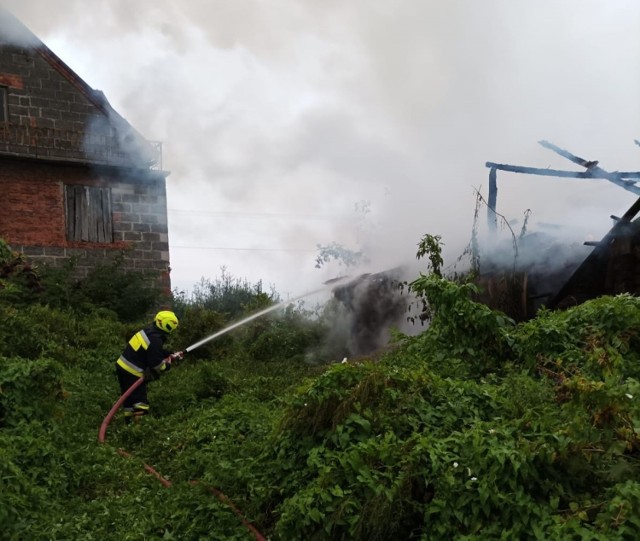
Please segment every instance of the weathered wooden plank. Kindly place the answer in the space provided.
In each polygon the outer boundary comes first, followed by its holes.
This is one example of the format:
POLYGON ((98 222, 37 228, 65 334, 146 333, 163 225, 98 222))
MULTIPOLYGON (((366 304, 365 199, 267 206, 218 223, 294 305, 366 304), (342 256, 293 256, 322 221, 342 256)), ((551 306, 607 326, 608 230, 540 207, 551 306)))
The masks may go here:
POLYGON ((551 309, 555 309, 564 298, 567 297, 578 284, 591 278, 598 275, 598 272, 602 272, 606 258, 606 253, 610 246, 612 240, 619 238, 630 223, 640 211, 640 197, 634 203, 616 223, 594 248, 593 250, 549 302, 547 306, 551 309))
POLYGON ((606 176, 601 175, 596 171, 573 171, 559 170, 547 168, 538 168, 497 163, 493 162, 486 162, 485 167, 511 172, 522 173, 544 176, 567 178, 600 179, 604 179, 608 176, 614 176, 619 179, 627 182, 632 186, 636 181, 629 179, 640 179, 640 171, 632 171, 626 172, 618 171, 610 173, 606 176))
POLYGON ((101 242, 100 238, 101 234, 100 230, 102 218, 101 200, 101 195, 98 188, 88 187, 87 190, 89 198, 89 206, 88 210, 89 220, 89 240, 92 242, 101 242))
POLYGON ((599 178, 603 178, 630 191, 640 196, 640 188, 636 186, 632 181, 621 179, 617 174, 606 171, 598 166, 599 162, 596 160, 589 161, 579 157, 547 141, 539 141, 540 145, 551 150, 577 164, 587 168, 587 172, 598 175, 599 178))
POLYGON ((104 220, 103 199, 104 195, 103 193, 103 189, 99 188, 95 189, 96 194, 96 207, 95 211, 96 217, 96 224, 97 242, 104 243, 105 241, 104 220))
POLYGON ((112 210, 111 203, 111 188, 104 188, 103 213, 103 223, 105 235, 105 242, 113 242, 112 210))
POLYGON ((80 239, 83 241, 90 241, 89 232, 89 221, 88 210, 89 204, 88 187, 79 187, 80 196, 79 198, 81 211, 80 212, 80 239))
POLYGON ((83 209, 82 202, 82 189, 77 186, 73 186, 74 198, 74 231, 73 240, 78 241, 82 240, 82 213, 83 209))
POLYGON ((109 188, 98 188, 98 199, 97 212, 99 216, 98 231, 98 242, 111 242, 112 240, 110 230, 108 226, 110 223, 110 213, 109 208, 110 192, 109 188))
POLYGON ((75 212, 74 200, 74 196, 72 186, 65 185, 65 203, 66 225, 66 234, 68 240, 73 240, 74 234, 75 212))
POLYGON ((491 168, 489 176, 489 188, 487 208, 487 215, 488 225, 491 231, 495 232, 497 225, 496 207, 497 193, 498 192, 497 185, 497 175, 496 168, 491 168))

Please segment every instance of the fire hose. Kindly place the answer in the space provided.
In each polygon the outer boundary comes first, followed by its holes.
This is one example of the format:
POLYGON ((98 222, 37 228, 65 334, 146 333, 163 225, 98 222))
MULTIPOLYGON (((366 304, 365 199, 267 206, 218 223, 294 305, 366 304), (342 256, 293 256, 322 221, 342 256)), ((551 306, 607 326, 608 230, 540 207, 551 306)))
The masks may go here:
MULTIPOLYGON (((145 380, 143 374, 135 383, 124 392, 114 404, 102 422, 99 432, 98 441, 105 444, 106 438, 106 432, 109 425, 115 415, 125 401, 145 380)), ((230 507, 235 514, 238 515, 243 525, 249 529, 257 541, 267 541, 267 538, 258 531, 228 497, 219 490, 213 487, 206 488, 223 503, 230 507)), ((161 475, 157 470, 143 462, 144 469, 149 473, 154 476, 166 487, 170 487, 172 483, 161 475)), ((119 447, 117 451, 120 455, 126 458, 132 458, 132 455, 119 447)), ((193 485, 199 484, 196 480, 189 482, 193 485)), ((188 352, 195 347, 192 346, 184 351, 188 352)))
MULTIPOLYGON (((187 353, 224 334, 234 329, 268 313, 282 308, 298 300, 313 294, 326 290, 326 286, 304 294, 264 309, 242 320, 232 324, 217 332, 187 347, 183 353, 187 353)), ((125 401, 134 391, 139 386, 145 381, 143 374, 137 381, 122 394, 105 417, 100 427, 98 441, 103 444, 106 439, 106 432, 109 425, 115 415, 125 401)), ((212 487, 208 487, 209 491, 213 493, 219 500, 229 506, 240 518, 242 522, 253 534, 257 541, 266 541, 266 537, 261 534, 246 518, 227 496, 217 489, 212 487)), ((151 466, 144 464, 145 470, 156 477, 166 487, 171 487, 171 482, 162 476, 151 466)), ((118 449, 118 453, 124 457, 131 458, 131 454, 122 449, 118 449)), ((170 363, 175 358, 176 353, 164 361, 170 363)), ((330 281, 331 283, 348 278, 348 277, 330 281)), ((197 484, 197 481, 191 481, 191 484, 197 484)))

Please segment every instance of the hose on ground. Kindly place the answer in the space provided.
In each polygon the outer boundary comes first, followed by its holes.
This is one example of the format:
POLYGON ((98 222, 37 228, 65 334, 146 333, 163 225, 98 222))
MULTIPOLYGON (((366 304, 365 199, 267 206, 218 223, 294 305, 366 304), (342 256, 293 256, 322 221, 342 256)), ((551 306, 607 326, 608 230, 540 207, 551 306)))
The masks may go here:
MULTIPOLYGON (((135 390, 139 386, 144 382, 144 376, 141 376, 135 383, 124 392, 114 404, 102 422, 100 428, 98 438, 99 443, 105 443, 106 439, 106 431, 113 418, 124 402, 135 390)), ((267 541, 267 538, 260 533, 248 520, 229 498, 219 490, 213 487, 207 487, 209 491, 213 494, 223 503, 230 507, 233 512, 238 515, 243 525, 249 529, 257 541, 267 541)), ((144 469, 149 473, 155 476, 165 487, 169 487, 173 484, 152 467, 143 462, 144 469)), ((132 458, 132 455, 123 449, 118 449, 118 453, 122 456, 128 458, 132 458)), ((191 481, 192 486, 198 484, 198 481, 191 481)))

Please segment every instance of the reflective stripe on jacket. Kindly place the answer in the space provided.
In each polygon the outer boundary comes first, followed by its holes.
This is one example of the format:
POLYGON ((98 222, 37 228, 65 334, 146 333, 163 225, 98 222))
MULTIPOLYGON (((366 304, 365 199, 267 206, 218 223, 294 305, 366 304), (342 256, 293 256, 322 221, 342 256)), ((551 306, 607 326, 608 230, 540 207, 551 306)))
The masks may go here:
POLYGON ((137 332, 129 341, 117 362, 119 366, 128 372, 138 377, 142 376, 144 372, 148 367, 159 371, 166 369, 166 364, 164 360, 170 353, 164 350, 163 346, 167 338, 166 334, 154 325, 150 326, 137 332))
POLYGON ((117 364, 122 368, 128 372, 140 378, 143 374, 143 370, 138 367, 132 363, 131 363, 126 359, 122 356, 117 360, 117 364))

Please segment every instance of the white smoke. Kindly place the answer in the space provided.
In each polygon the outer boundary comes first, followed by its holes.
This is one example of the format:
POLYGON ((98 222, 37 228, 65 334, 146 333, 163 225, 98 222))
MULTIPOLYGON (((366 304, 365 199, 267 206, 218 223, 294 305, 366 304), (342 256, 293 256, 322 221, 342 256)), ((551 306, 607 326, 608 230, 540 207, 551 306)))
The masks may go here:
MULTIPOLYGON (((214 277, 224 264, 232 274, 272 283, 284 295, 297 295, 342 270, 334 265, 314 270, 316 246, 336 242, 368 251, 373 272, 415 261, 416 245, 424 233, 441 234, 449 262, 459 254, 471 236, 476 188, 486 193, 488 174, 485 161, 542 167, 580 169, 536 144, 544 138, 610 170, 637 170, 640 150, 632 141, 639 136, 640 49, 635 31, 640 21, 640 4, 630 1, 565 0, 405 1, 364 0, 319 2, 238 0, 224 1, 113 0, 73 1, 1 0, 12 11, 91 86, 103 90, 114 108, 148 139, 164 141, 164 167, 172 171, 168 181, 171 253, 174 285, 188 288, 201 277, 214 277), (365 221, 355 205, 364 201, 369 209, 365 221)), ((568 180, 498 173, 498 210, 511 220, 532 209, 531 224, 546 222, 581 228, 599 239, 610 226, 609 214, 623 214, 636 196, 603 180, 568 180)))

